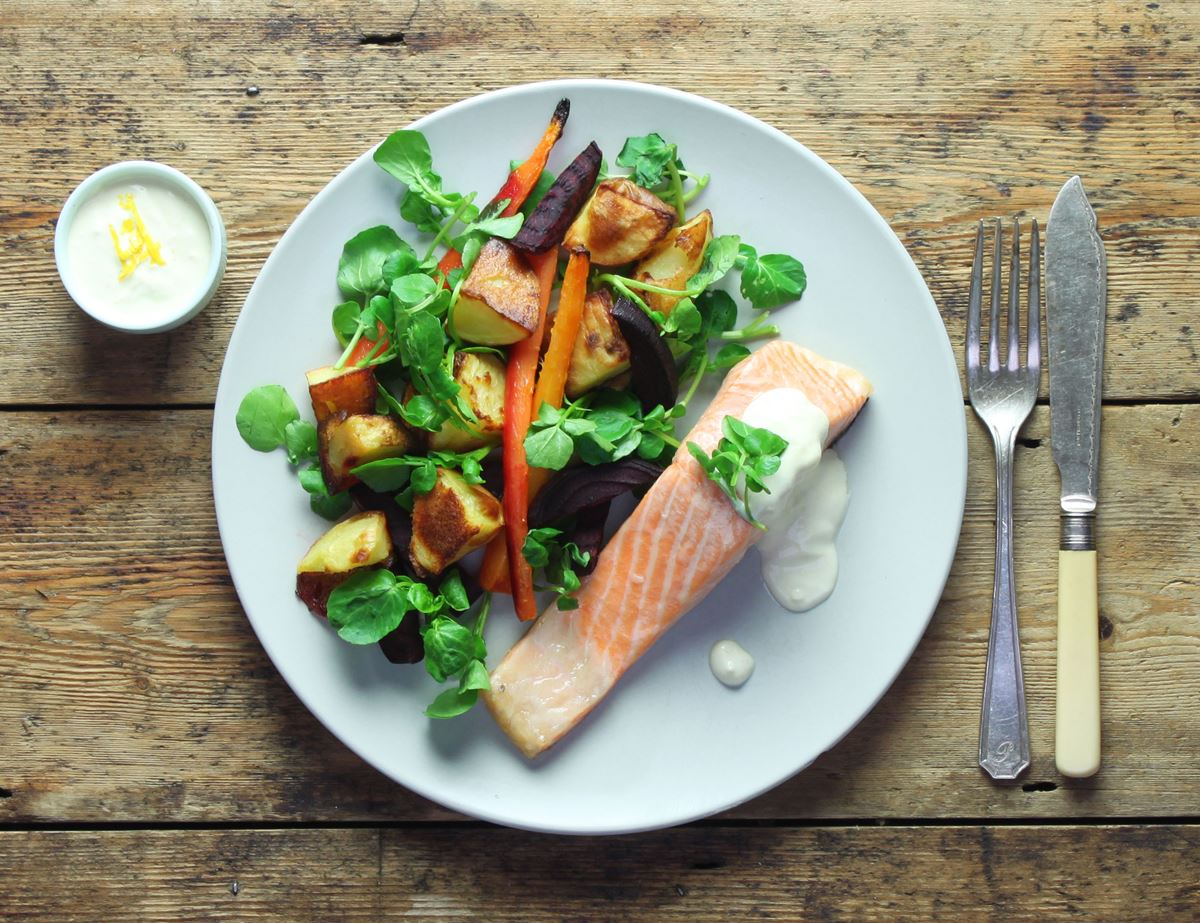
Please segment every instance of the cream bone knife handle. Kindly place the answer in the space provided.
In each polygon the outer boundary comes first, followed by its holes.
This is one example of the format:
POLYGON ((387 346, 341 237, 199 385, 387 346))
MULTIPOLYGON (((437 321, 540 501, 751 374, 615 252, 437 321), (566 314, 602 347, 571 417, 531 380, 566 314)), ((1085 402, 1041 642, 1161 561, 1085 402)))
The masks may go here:
POLYGON ((1089 777, 1099 770, 1101 746, 1100 717, 1097 557, 1094 541, 1094 513, 1063 513, 1059 560, 1055 758, 1058 771, 1067 777, 1089 777))

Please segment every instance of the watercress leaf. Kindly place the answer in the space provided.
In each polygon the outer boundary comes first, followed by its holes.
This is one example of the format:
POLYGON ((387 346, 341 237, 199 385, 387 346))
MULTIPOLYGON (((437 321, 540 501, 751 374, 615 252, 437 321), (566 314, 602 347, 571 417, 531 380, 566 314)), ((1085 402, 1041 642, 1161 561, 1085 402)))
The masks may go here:
MULTIPOLYGON (((371 298, 365 315, 369 314, 368 320, 372 319, 378 324, 382 324, 386 331, 392 332, 395 326, 394 313, 394 307, 392 301, 389 297, 376 295, 371 298)), ((368 329, 364 335, 375 340, 379 335, 377 326, 373 325, 373 329, 368 329)))
POLYGON ((614 460, 615 444, 592 432, 587 432, 575 439, 574 448, 578 453, 580 460, 589 465, 599 465, 614 460))
POLYGON ((419 231, 435 235, 440 229, 444 216, 443 209, 427 201, 412 188, 408 188, 401 200, 400 214, 403 219, 417 227, 419 231))
POLYGON ((257 451, 266 452, 285 444, 287 424, 300 418, 297 409, 287 390, 278 385, 266 385, 252 389, 241 401, 235 420, 238 431, 249 446, 257 451))
POLYGON ((480 237, 472 235, 466 238, 462 245, 460 255, 462 266, 462 271, 465 273, 469 272, 476 262, 482 247, 482 241, 480 237))
POLYGON ((750 349, 740 344, 728 344, 718 349, 715 355, 710 361, 709 369, 724 369, 732 367, 750 355, 750 349))
POLYGON ((414 499, 413 490, 411 484, 395 496, 395 500, 398 506, 410 513, 413 511, 414 499))
POLYGON ((339 260, 337 283, 343 294, 348 297, 369 297, 385 290, 382 268, 385 260, 393 253, 405 246, 395 231, 390 226, 380 225, 362 231, 346 242, 339 260))
POLYGON ((444 602, 440 596, 434 594, 426 584, 414 581, 408 589, 408 599, 411 606, 418 611, 428 615, 437 613, 444 608, 444 602))
POLYGON ((568 434, 573 437, 578 437, 593 432, 597 429, 597 425, 592 419, 576 418, 569 418, 561 422, 561 428, 568 434))
POLYGON ((589 562, 591 558, 591 553, 583 551, 579 548, 577 544, 571 542, 564 545, 564 550, 573 562, 581 566, 586 566, 589 562))
POLYGON ((743 262, 758 259, 757 250, 753 246, 743 242, 739 244, 738 253, 738 259, 743 262))
POLYGON ((464 670, 459 687, 459 692, 478 691, 485 691, 490 689, 490 681, 488 672, 483 662, 479 660, 472 660, 464 670))
POLYGON ((539 407, 537 413, 537 421, 539 424, 552 425, 559 423, 562 417, 562 411, 549 403, 543 402, 539 407))
POLYGON ((552 426, 527 435, 524 444, 528 465, 560 471, 570 459, 573 449, 572 439, 560 427, 552 426))
POLYGON ((469 598, 462 579, 461 572, 454 567, 443 580, 439 588, 439 593, 449 608, 461 612, 466 611, 470 606, 469 598))
POLYGON ((506 217, 497 217, 476 221, 469 226, 471 231, 498 238, 511 239, 520 229, 524 220, 524 215, 519 213, 506 217))
POLYGON ((381 493, 397 491, 409 483, 412 466, 406 458, 396 457, 379 459, 354 467, 350 472, 358 477, 373 490, 381 493))
POLYGON ((632 169, 634 182, 646 188, 654 187, 662 182, 665 169, 675 156, 675 146, 667 143, 658 133, 651 133, 645 136, 629 137, 615 160, 618 165, 632 169))
POLYGON ((713 471, 713 463, 711 458, 707 452, 695 442, 689 440, 686 444, 688 451, 699 464, 706 473, 713 471))
POLYGON ((362 309, 360 304, 356 301, 344 301, 334 308, 331 319, 334 332, 339 344, 344 348, 357 331, 358 325, 358 319, 362 309))
POLYGON ((460 467, 464 480, 470 484, 480 484, 484 482, 481 463, 489 452, 491 448, 485 447, 461 456, 460 467))
POLYGON ((412 361, 406 364, 426 370, 440 367, 445 343, 445 336, 440 322, 435 317, 419 311, 409 319, 405 334, 412 361))
POLYGON ((638 455, 642 458, 648 460, 653 460, 658 458, 663 452, 666 447, 666 443, 660 436, 650 433, 643 433, 637 448, 638 455))
POLYGON ((736 303, 730 294, 723 290, 717 289, 704 292, 695 301, 703 319, 701 331, 704 341, 732 329, 736 325, 738 309, 736 303))
POLYGON ((741 420, 730 415, 726 415, 722 421, 722 434, 736 446, 741 447, 742 441, 751 428, 741 420))
POLYGON ((410 609, 407 587, 386 569, 362 569, 331 591, 327 606, 328 620, 342 639, 354 644, 371 644, 380 640, 396 628, 410 609))
POLYGON ((327 494, 320 496, 314 494, 309 497, 311 511, 319 516, 331 522, 339 519, 351 510, 352 502, 349 492, 343 491, 336 494, 327 494))
POLYGON ((529 530, 522 547, 522 555, 533 568, 545 567, 550 559, 550 546, 557 537, 561 534, 560 530, 548 527, 529 530))
POLYGON ((617 409, 600 408, 591 412, 585 422, 592 424, 592 429, 598 437, 614 443, 627 435, 637 427, 638 421, 632 416, 617 409))
POLYGON ((407 275, 416 271, 419 264, 419 259, 411 246, 401 239, 400 241, 401 247, 387 257, 381 267, 381 272, 385 286, 390 288, 395 279, 407 275))
POLYGON ((746 427, 742 444, 748 454, 762 456, 776 456, 782 453, 788 446, 787 441, 780 436, 764 428, 751 427, 741 424, 746 427))
POLYGON ((666 318, 663 327, 665 333, 677 333, 686 338, 690 338, 701 331, 703 323, 703 319, 694 302, 688 297, 679 301, 666 318))
POLYGON ((307 493, 319 496, 328 496, 328 491, 319 465, 311 465, 297 471, 299 481, 302 487, 307 493))
POLYGON ((424 713, 428 718, 443 719, 448 719, 460 716, 471 709, 477 701, 478 693, 475 689, 463 691, 458 688, 449 688, 440 693, 426 709, 424 713))
POLYGON ((405 422, 416 428, 434 432, 440 429, 446 418, 446 411, 433 400, 427 396, 418 394, 409 399, 401 408, 400 415, 405 422))
POLYGON ((421 132, 416 130, 399 130, 388 136, 375 151, 373 159, 380 167, 412 189, 420 189, 428 184, 440 189, 440 180, 433 171, 432 154, 427 140, 421 132))
POLYGON ((316 457, 318 453, 316 427, 309 422, 297 419, 289 422, 285 428, 285 446, 289 462, 294 465, 316 457))
POLYGON ((417 305, 436 293, 439 287, 437 282, 429 275, 417 272, 413 272, 396 278, 391 285, 391 293, 403 306, 410 307, 417 305))
POLYGON ((724 277, 733 266, 737 258, 740 239, 737 235, 724 235, 713 238, 708 244, 700 270, 687 282, 687 289, 692 292, 699 293, 724 277))
POLYGON ((802 295, 806 287, 806 275, 803 265, 793 257, 783 254, 768 254, 747 261, 741 272, 740 291, 751 303, 755 309, 763 310, 772 308, 797 299, 802 295))
POLYGON ((413 468, 411 479, 411 485, 415 495, 423 495, 428 493, 436 486, 437 476, 437 469, 431 460, 425 459, 423 463, 413 468))
POLYGON ((445 616, 437 616, 432 620, 423 633, 426 669, 437 682, 443 682, 450 676, 457 675, 475 656, 475 637, 470 630, 453 619, 445 616))

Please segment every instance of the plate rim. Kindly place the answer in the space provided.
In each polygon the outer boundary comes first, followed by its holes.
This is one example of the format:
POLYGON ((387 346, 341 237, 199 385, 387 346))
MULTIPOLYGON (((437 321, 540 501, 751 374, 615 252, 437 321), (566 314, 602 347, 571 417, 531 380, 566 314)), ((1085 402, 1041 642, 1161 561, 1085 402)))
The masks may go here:
MULTIPOLYGON (((260 630, 255 617, 242 601, 241 581, 227 552, 221 500, 217 488, 216 446, 218 421, 230 400, 226 372, 228 357, 247 330, 242 318, 267 270, 310 211, 337 192, 361 162, 371 157, 383 138, 344 166, 297 213, 261 265, 240 309, 223 356, 213 412, 213 430, 210 446, 211 480, 218 531, 230 578, 244 614, 264 651, 288 688, 321 725, 368 766, 399 786, 454 812, 516 829, 560 835, 620 835, 668 828, 712 816, 752 800, 790 780, 838 744, 868 716, 891 689, 924 638, 944 592, 957 553, 965 511, 967 483, 967 435, 965 412, 954 429, 954 444, 939 448, 939 452, 957 454, 954 470, 959 479, 952 541, 921 628, 878 694, 830 745, 807 761, 769 783, 714 805, 668 818, 656 818, 643 823, 553 825, 527 822, 501 810, 492 811, 429 788, 419 781, 401 780, 395 773, 377 764, 341 735, 319 706, 293 680, 299 668, 293 669, 260 630)), ((944 321, 923 275, 891 226, 853 183, 800 141, 771 124, 727 104, 688 91, 640 81, 608 78, 562 78, 514 84, 461 99, 408 122, 403 128, 418 129, 428 121, 503 98, 554 90, 621 88, 684 100, 773 135, 855 200, 869 222, 879 230, 921 292, 923 307, 936 319, 943 362, 940 373, 952 381, 954 390, 962 397, 956 357, 944 321)))

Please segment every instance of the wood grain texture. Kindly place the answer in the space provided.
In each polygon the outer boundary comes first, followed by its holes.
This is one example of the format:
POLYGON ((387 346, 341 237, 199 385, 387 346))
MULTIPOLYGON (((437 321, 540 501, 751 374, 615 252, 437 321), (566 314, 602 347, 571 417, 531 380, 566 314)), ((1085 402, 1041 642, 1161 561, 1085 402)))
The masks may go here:
POLYGON ((1200 911, 1195 872, 1200 832, 1195 826, 981 828, 688 829, 637 837, 573 839, 490 829, 391 829, 156 832, 0 833, 0 860, 5 865, 5 918, 10 921, 136 920, 143 921, 209 920, 368 921, 394 919, 536 923, 564 920, 715 923, 733 920, 900 921, 1189 920, 1200 911), (47 868, 71 869, 51 889, 44 885, 47 868))
POLYGON ((0 299, 6 322, 0 354, 0 404, 210 403, 233 321, 265 256, 300 209, 336 172, 389 130, 458 99, 498 87, 556 76, 603 76, 656 82, 700 93, 758 116, 801 140, 855 183, 893 226, 922 270, 945 317, 954 344, 961 342, 974 221, 992 213, 1045 217, 1058 185, 1074 171, 1084 175, 1108 243, 1110 294, 1105 393, 1109 398, 1192 398, 1200 394, 1196 307, 1200 218, 1197 33, 1200 7, 1182 3, 1016 0, 1002 4, 831 2, 743 2, 724 4, 490 2, 278 2, 263 6, 176 0, 155 5, 154 15, 108 0, 85 5, 9 0, 0 9, 0 299), (161 159, 188 171, 214 194, 230 230, 229 271, 217 301, 199 318, 175 333, 137 338, 108 332, 78 314, 58 284, 52 257, 53 222, 73 185, 103 163, 133 157, 161 159))
MULTIPOLYGON (((442 818, 450 816, 388 781, 340 746, 301 706, 267 662, 231 590, 213 518, 208 474, 209 411, 0 413, 0 467, 10 492, 0 514, 0 817, 9 821, 357 820, 442 818)), ((1200 624, 1195 615, 1200 551, 1194 539, 1200 504, 1195 488, 1200 437, 1200 407, 1160 405, 1105 408, 1104 503, 1100 524, 1105 769, 1091 780, 1061 780, 1052 760, 1057 477, 1050 460, 1045 408, 1037 409, 1017 455, 1017 573, 1034 764, 1023 786, 989 785, 975 765, 978 712, 991 599, 993 506, 990 449, 973 417, 970 422, 971 482, 962 541, 946 592, 925 639, 893 688, 860 727, 800 776, 730 815, 751 818, 1096 817, 1194 815, 1200 805, 1200 746, 1193 732, 1200 721, 1200 624)))

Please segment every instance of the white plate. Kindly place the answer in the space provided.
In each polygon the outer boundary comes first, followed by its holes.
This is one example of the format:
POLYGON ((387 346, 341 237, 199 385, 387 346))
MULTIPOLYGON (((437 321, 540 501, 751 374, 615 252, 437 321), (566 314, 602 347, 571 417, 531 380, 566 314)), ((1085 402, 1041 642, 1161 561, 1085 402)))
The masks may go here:
MULTIPOLYGON (((414 123, 427 135, 447 188, 490 195, 504 180, 506 164, 532 148, 559 97, 572 98, 570 121, 550 163, 557 170, 594 138, 612 163, 625 137, 656 131, 677 143, 687 164, 714 176, 700 203, 713 210, 718 233, 739 233, 762 252, 794 253, 806 266, 810 285, 802 301, 776 312, 787 337, 864 371, 877 391, 839 447, 849 470, 852 503, 839 542, 842 565, 838 589, 820 608, 799 616, 778 608, 762 586, 755 552, 633 668, 603 704, 549 754, 529 763, 510 745, 482 707, 455 721, 429 722, 420 712, 438 689, 421 667, 391 666, 377 648, 345 645, 293 596, 294 564, 326 525, 312 513, 281 452, 262 455, 243 445, 233 420, 243 393, 262 383, 283 383, 300 407, 308 407, 303 373, 336 357, 328 316, 339 298, 334 279, 342 243, 363 228, 388 222, 412 239, 398 217, 399 184, 362 155, 317 195, 285 234, 256 280, 235 328, 222 372, 214 419, 213 480, 219 526, 233 581, 254 628, 275 665, 306 706, 351 749, 391 778, 451 809, 515 827, 570 833, 616 833, 662 827, 719 812, 771 788, 811 763, 857 724, 891 684, 923 634, 939 597, 956 547, 965 499, 966 447, 963 405, 951 349, 935 304, 910 258, 882 218, 844 178, 793 139, 738 111, 682 92, 630 83, 583 79, 513 87, 456 104, 414 123), (737 692, 719 685, 706 666, 709 647, 725 636, 739 640, 758 661, 753 678, 737 692)), ((494 662, 520 631, 503 605, 489 620, 488 642, 494 662)))

